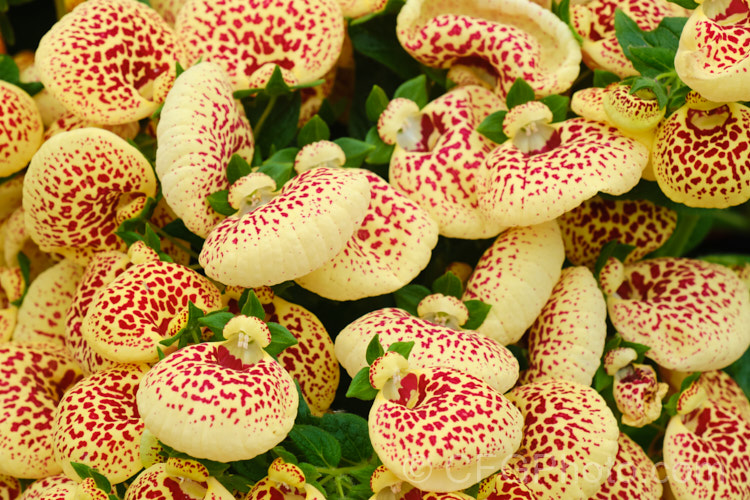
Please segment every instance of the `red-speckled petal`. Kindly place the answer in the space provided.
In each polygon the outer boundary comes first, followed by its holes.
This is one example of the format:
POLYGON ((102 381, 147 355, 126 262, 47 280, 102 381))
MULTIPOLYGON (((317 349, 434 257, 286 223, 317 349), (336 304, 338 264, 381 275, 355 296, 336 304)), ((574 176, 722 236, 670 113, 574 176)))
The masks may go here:
POLYGON ((370 199, 370 186, 366 177, 342 169, 322 167, 304 172, 285 185, 280 196, 244 215, 240 213, 229 217, 216 226, 204 243, 199 259, 208 276, 225 284, 252 287, 276 284, 308 274, 338 254, 363 221, 370 199))
MULTIPOLYGON (((416 145, 397 145, 391 158, 389 176, 391 184, 425 209, 438 224, 440 234, 449 237, 476 239, 494 237, 504 228, 484 217, 478 209, 476 186, 478 171, 486 157, 496 144, 477 132, 476 128, 491 113, 505 108, 504 103, 491 92, 480 87, 473 86, 456 89, 438 98, 423 109, 418 123, 419 130, 399 132, 416 137, 416 145)), ((385 114, 380 117, 379 130, 389 124, 385 114)), ((400 129, 404 123, 391 124, 390 128, 400 129)), ((403 121, 396 117, 390 117, 396 121, 403 121)), ((416 126, 410 122, 410 127, 416 126)))
POLYGON ((7 177, 24 168, 41 145, 44 130, 41 116, 33 99, 22 89, 4 81, 0 81, 0 177, 7 177))
POLYGON ((663 448, 665 468, 669 479, 669 486, 674 497, 680 499, 737 499, 750 497, 750 452, 747 447, 750 442, 750 423, 743 417, 725 408, 709 403, 687 415, 679 415, 672 417, 667 426, 663 448))
POLYGON ((24 177, 23 175, 17 175, 0 183, 0 198, 3 202, 0 206, 0 221, 2 221, 11 215, 16 210, 21 207, 23 183, 24 177))
POLYGON ((750 345, 750 300, 746 287, 731 270, 719 265, 691 259, 663 258, 644 261, 626 267, 624 280, 607 299, 610 320, 625 340, 648 345, 651 349, 645 354, 664 368, 688 372, 721 369, 739 358, 750 345))
POLYGON ((720 102, 745 101, 750 99, 747 74, 750 64, 750 53, 747 47, 750 36, 750 8, 745 0, 734 0, 730 1, 711 1, 697 7, 691 14, 681 34, 679 47, 675 57, 675 70, 682 81, 709 100, 720 102))
POLYGON ((78 483, 62 474, 58 474, 37 480, 28 486, 18 500, 70 500, 78 487, 78 483))
POLYGON ((387 0, 337 0, 340 6, 344 17, 353 19, 382 11, 387 6, 387 0))
POLYGON ((160 14, 163 19, 171 26, 175 25, 176 18, 179 11, 184 4, 186 0, 150 0, 151 7, 160 14))
POLYGON ((291 72, 300 83, 308 83, 323 77, 334 65, 341 51, 345 29, 340 7, 335 0, 276 0, 261 2, 254 0, 249 2, 240 0, 188 0, 177 15, 176 28, 188 51, 188 63, 193 64, 200 59, 216 63, 227 72, 235 90, 248 87, 248 78, 264 64, 273 63, 291 72))
POLYGON ((451 368, 433 367, 413 371, 401 379, 399 398, 390 402, 380 390, 373 404, 368 419, 369 433, 372 444, 383 464, 399 478, 412 484, 424 491, 449 492, 467 488, 500 468, 517 448, 521 440, 522 417, 519 411, 504 397, 479 379, 451 368))
POLYGON ((550 222, 535 226, 511 229, 500 235, 488 250, 483 254, 466 286, 462 300, 478 299, 493 306, 488 315, 477 331, 506 345, 516 342, 533 323, 541 312, 560 276, 564 257, 563 243, 557 223, 550 222))
POLYGON ((581 118, 574 118, 561 123, 551 125, 556 129, 551 138, 546 144, 545 150, 534 154, 524 153, 509 141, 498 147, 485 160, 486 173, 479 180, 479 207, 487 217, 507 226, 532 225, 553 219, 576 207, 600 191, 614 195, 626 193, 637 184, 648 161, 649 150, 644 145, 623 135, 616 128, 581 118))
POLYGON ((63 345, 65 340, 65 318, 67 311, 71 304, 83 272, 83 268, 77 264, 67 259, 41 273, 30 285, 23 302, 18 311, 17 322, 13 336, 13 340, 19 342, 46 342, 63 345))
POLYGON ((739 415, 747 421, 750 421, 750 402, 740 386, 734 381, 730 375, 723 371, 718 370, 705 372, 699 377, 699 386, 705 390, 708 398, 712 403, 715 406, 739 415))
POLYGON ((209 194, 230 188, 225 172, 232 154, 237 154, 249 162, 253 158, 254 140, 250 125, 240 104, 232 97, 232 88, 226 73, 217 65, 205 62, 190 68, 178 77, 164 104, 157 129, 158 148, 156 155, 156 171, 162 184, 162 191, 167 202, 190 230, 202 237, 206 237, 210 231, 224 217, 212 209, 207 200, 209 194))
POLYGON ((221 309, 220 291, 208 280, 191 269, 176 264, 158 261, 133 266, 99 292, 89 307, 81 328, 84 339, 89 342, 94 350, 105 358, 122 363, 156 362, 158 358, 157 347, 167 334, 170 321, 187 310, 189 301, 205 312, 221 309))
POLYGON ((227 351, 222 344, 204 343, 185 347, 168 356, 143 377, 137 395, 138 408, 147 428, 163 443, 195 457, 226 462, 249 459, 274 447, 285 438, 293 426, 298 406, 298 394, 292 378, 269 354, 255 364, 238 366, 230 364, 232 356, 222 356, 222 350, 227 351))
POLYGON ((65 345, 87 375, 112 365, 112 361, 107 360, 93 350, 89 343, 84 339, 81 329, 82 324, 90 306, 99 292, 121 274, 130 264, 127 254, 111 251, 96 254, 85 269, 82 276, 78 287, 65 317, 66 333, 65 345))
POLYGON ((586 266, 593 269, 603 246, 612 240, 616 240, 621 244, 631 245, 635 248, 626 258, 625 263, 631 263, 641 259, 664 244, 676 227, 677 215, 673 210, 652 203, 646 200, 606 200, 596 197, 586 201, 576 208, 560 216, 557 220, 561 230, 567 257, 573 264, 586 266))
POLYGON ((271 290, 267 289, 265 294, 258 294, 266 313, 266 321, 279 323, 290 331, 298 341, 297 345, 288 347, 277 356, 279 362, 292 377, 299 381, 302 392, 313 413, 322 416, 333 402, 339 382, 340 374, 338 362, 334 353, 334 344, 324 326, 314 314, 302 307, 275 296, 271 290))
POLYGON ((568 89, 578 75, 581 58, 580 48, 568 27, 549 11, 533 3, 514 0, 447 2, 432 2, 424 0, 409 0, 399 14, 397 21, 397 35, 403 47, 420 62, 433 67, 448 68, 454 64, 464 63, 479 67, 495 80, 495 91, 504 98, 516 78, 524 78, 539 96, 561 93, 568 89))
POLYGON ((572 27, 584 38, 581 49, 584 63, 590 68, 607 70, 616 74, 622 78, 638 74, 630 61, 625 57, 615 35, 614 17, 615 9, 619 8, 642 29, 649 31, 655 29, 664 17, 677 17, 689 15, 690 11, 666 0, 593 0, 586 3, 578 3, 571 5, 570 14, 572 27))
POLYGON ((91 0, 81 5, 54 25, 41 40, 37 49, 35 63, 44 86, 72 112, 92 122, 111 125, 131 122, 151 115, 163 101, 175 78, 177 61, 184 61, 183 50, 170 26, 153 10, 144 4, 127 0, 91 0))
POLYGON ((617 371, 614 377, 613 393, 615 402, 622 415, 622 423, 632 427, 642 427, 658 419, 662 411, 662 401, 668 390, 668 384, 658 382, 655 369, 651 365, 639 364, 632 364, 617 371))
POLYGON ((652 157, 654 175, 665 195, 673 200, 690 206, 708 208, 725 208, 743 203, 750 198, 750 148, 747 147, 750 127, 750 108, 735 102, 708 110, 693 109, 688 106, 683 106, 661 123, 655 136, 652 157))
POLYGON ((78 366, 63 347, 40 343, 17 344, 13 343, 0 344, 0 443, 0 473, 20 478, 43 478, 60 472, 61 468, 55 461, 52 448, 53 422, 53 413, 64 392, 81 378, 82 374, 78 366))
POLYGON ((547 381, 521 386, 508 393, 508 397, 521 411, 525 418, 524 439, 519 450, 510 461, 506 469, 512 469, 537 498, 587 498, 597 492, 610 473, 618 448, 619 429, 616 419, 602 397, 592 388, 564 380, 549 380, 547 381))
POLYGON ((370 185, 370 203, 363 222, 346 244, 343 250, 331 260, 311 273, 296 279, 299 285, 323 297, 334 300, 352 300, 394 292, 410 282, 427 266, 438 237, 437 225, 425 210, 393 188, 376 174, 359 169, 370 185))
POLYGON ((662 497, 663 487, 655 465, 646 454, 643 449, 625 434, 621 432, 618 441, 619 447, 614 464, 609 475, 597 493, 589 498, 593 500, 608 500, 623 499, 658 500, 662 497))
POLYGON ((170 474, 165 463, 158 463, 145 470, 129 485, 125 495, 125 500, 233 500, 234 498, 215 478, 210 477, 205 481, 197 481, 186 477, 170 474))
POLYGON ((65 474, 72 478, 78 478, 70 462, 85 463, 107 477, 111 483, 118 484, 133 476, 142 469, 139 452, 141 437, 144 427, 136 406, 136 392, 141 378, 149 369, 149 365, 115 365, 90 376, 80 382, 67 392, 57 407, 54 417, 54 449, 56 462, 61 465, 65 474))
POLYGON ((100 125, 80 117, 70 112, 66 112, 55 120, 47 129, 44 134, 44 141, 59 133, 74 130, 81 128, 96 127, 111 131, 126 140, 131 140, 135 138, 140 131, 140 127, 138 121, 131 122, 115 125, 100 125))
POLYGON ((255 484, 251 490, 243 498, 243 500, 254 500, 297 498, 307 500, 326 500, 326 496, 313 486, 305 484, 303 488, 294 488, 282 483, 277 483, 266 477, 255 484))
POLYGON ((0 474, 0 500, 15 500, 20 497, 21 493, 21 486, 19 481, 15 478, 4 474, 0 474))
POLYGON ((83 249, 89 251, 120 250, 125 248, 125 243, 114 234, 120 223, 116 214, 122 205, 144 196, 155 197, 157 185, 152 166, 138 150, 113 133, 98 128, 85 128, 59 134, 44 143, 32 160, 24 180, 23 201, 27 228, 32 239, 44 250, 77 257, 75 249, 83 249))
POLYGON ((529 354, 529 369, 524 372, 521 378, 523 384, 549 379, 562 379, 580 383, 584 385, 591 385, 595 373, 599 366, 604 347, 607 330, 606 325, 606 302, 591 271, 583 267, 571 267, 563 270, 561 275, 540 315, 530 329, 527 339, 529 354))
POLYGON ((336 337, 335 352, 342 365, 352 377, 362 368, 367 366, 366 355, 367 346, 374 335, 378 333, 380 343, 386 349, 395 342, 415 342, 409 357, 409 366, 413 368, 446 367, 459 370, 481 379, 499 393, 504 393, 514 385, 518 377, 518 362, 511 352, 497 342, 475 332, 466 330, 455 330, 429 322, 411 315, 405 311, 393 307, 370 312, 346 326, 336 337))

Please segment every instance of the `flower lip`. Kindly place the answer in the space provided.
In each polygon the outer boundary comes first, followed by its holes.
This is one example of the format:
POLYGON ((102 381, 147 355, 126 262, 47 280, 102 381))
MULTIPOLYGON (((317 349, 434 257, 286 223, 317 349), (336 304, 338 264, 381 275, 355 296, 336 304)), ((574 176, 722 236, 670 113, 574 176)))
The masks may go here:
POLYGON ((41 116, 34 101, 28 94, 18 87, 4 81, 0 81, 0 177, 7 177, 24 168, 41 145, 43 140, 43 126, 41 116))

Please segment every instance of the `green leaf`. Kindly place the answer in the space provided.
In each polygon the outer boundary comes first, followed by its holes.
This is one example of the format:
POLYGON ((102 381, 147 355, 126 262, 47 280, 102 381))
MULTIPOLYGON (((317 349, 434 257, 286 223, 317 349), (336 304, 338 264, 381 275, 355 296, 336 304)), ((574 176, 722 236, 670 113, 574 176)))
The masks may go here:
POLYGON ((230 185, 235 183, 239 179, 253 172, 251 166, 243 157, 238 154, 233 154, 226 168, 226 176, 230 185))
POLYGON ((674 51, 663 47, 631 47, 630 52, 632 56, 638 59, 647 65, 653 70, 657 72, 656 75, 674 70, 674 51))
POLYGON ((417 317, 417 307, 420 301, 432 293, 430 289, 421 285, 411 284, 412 285, 407 285, 393 293, 396 304, 396 307, 404 310, 417 317))
POLYGON ((377 122, 381 114, 386 108, 389 102, 388 96, 380 86, 374 85, 365 102, 366 114, 369 120, 373 122, 377 122))
POLYGON ((24 282, 24 287, 22 295, 17 299, 11 302, 12 305, 19 307, 21 306, 24 300, 29 288, 30 282, 30 261, 23 251, 17 253, 16 257, 24 282))
POLYGON ((380 342, 379 338, 379 334, 375 334, 372 338, 367 347, 366 352, 366 360, 368 365, 372 365, 373 362, 378 358, 384 355, 384 350, 380 342))
POLYGON ((693 10, 698 7, 699 4, 692 0, 669 0, 669 1, 689 10, 693 10))
POLYGON ((666 86, 654 78, 639 76, 632 81, 630 85, 630 93, 634 93, 641 90, 648 90, 653 93, 661 109, 665 107, 669 101, 669 92, 666 86))
POLYGON ((143 240, 146 245, 157 253, 161 253, 161 241, 159 237, 150 224, 146 223, 145 228, 144 238, 143 240))
POLYGON ((207 201, 214 211, 222 215, 228 216, 236 214, 237 210, 233 208, 229 202, 228 198, 229 190, 223 190, 211 194, 207 197, 207 201))
POLYGON ((259 150, 263 157, 268 157, 275 151, 288 147, 297 134, 297 124, 299 119, 301 104, 301 95, 298 91, 294 93, 270 98, 265 95, 260 95, 252 99, 242 101, 255 134, 256 150, 259 150))
POLYGON ((265 311, 262 304, 255 293, 253 289, 247 288, 249 289, 244 290, 240 298, 240 313, 245 316, 252 316, 264 320, 266 316, 265 311))
POLYGON ((298 394, 298 406, 297 415, 295 419, 295 424, 312 424, 316 422, 319 418, 313 416, 308 404, 304 397, 300 384, 298 379, 295 378, 294 381, 296 390, 298 394))
POLYGON ((506 99, 506 105, 509 110, 514 107, 535 100, 535 92, 527 82, 521 78, 517 78, 509 90, 506 99))
POLYGON ((503 130, 503 124, 507 111, 498 111, 486 117, 478 127, 477 131, 489 139, 496 143, 501 144, 509 139, 503 130))
POLYGON ((109 493, 112 489, 111 483, 109 481, 106 477, 95 469, 85 464, 76 462, 71 462, 70 464, 74 471, 81 479, 92 478, 96 484, 97 488, 107 493, 109 493))
POLYGON ((384 15, 362 23, 353 24, 349 26, 349 34, 354 50, 382 64, 392 71, 402 80, 407 80, 420 73, 419 64, 405 51, 396 37, 395 22, 395 15, 384 15))
POLYGON ((593 386, 596 391, 600 393, 606 389, 613 385, 614 377, 607 374, 603 364, 601 364, 595 373, 593 381, 593 386))
POLYGON ((314 465, 305 462, 301 462, 296 465, 302 470, 306 483, 310 483, 316 481, 321 475, 321 474, 314 465))
POLYGON ((714 254, 710 255, 706 255, 698 257, 701 260, 721 265, 728 267, 743 266, 750 264, 750 255, 738 254, 714 254))
POLYGON ((742 389, 747 397, 750 398, 750 349, 748 349, 740 358, 729 366, 725 368, 725 371, 732 376, 732 377, 742 389))
POLYGON ((263 91, 270 96, 279 96, 291 93, 292 91, 284 80, 281 69, 277 64, 270 78, 263 91))
POLYGON ((347 137, 343 137, 332 141, 336 144, 345 152, 346 160, 344 167, 349 168, 359 168, 363 162, 376 148, 375 146, 366 142, 347 137))
POLYGON ((138 241, 142 241, 142 236, 134 231, 126 231, 116 230, 115 235, 119 237, 129 247, 134 243, 138 241))
POLYGON ((341 448, 338 442, 334 436, 322 429, 311 425, 295 425, 290 432, 288 437, 296 446, 299 450, 301 456, 308 462, 318 467, 335 468, 341 460, 341 448))
POLYGON ((682 380, 680 390, 676 393, 671 395, 666 403, 664 404, 663 409, 665 411, 671 416, 675 416, 677 413, 677 406, 680 396, 700 377, 702 372, 694 372, 682 380))
POLYGON ((267 175, 275 181, 277 190, 279 189, 294 176, 294 172, 293 163, 277 163, 268 161, 258 168, 257 172, 267 175))
POLYGON ((186 228, 182 219, 176 219, 163 227, 162 231, 172 237, 186 241, 195 253, 200 253, 204 240, 204 239, 196 235, 186 228))
MULTIPOLYGON (((252 459, 232 462, 230 470, 248 479, 254 483, 267 476, 268 468, 271 462, 271 457, 276 449, 282 447, 276 447, 274 450, 257 456, 252 459)), ((296 457, 292 456, 296 462, 296 457)))
POLYGON ((238 491, 244 493, 248 493, 252 488, 255 482, 241 475, 224 473, 216 476, 216 480, 220 482, 229 492, 238 491))
POLYGON ((388 352, 395 352, 403 356, 407 360, 414 346, 414 341, 409 341, 407 342, 395 342, 388 347, 388 352))
POLYGON ((2 54, 0 57, 0 80, 2 80, 14 84, 20 80, 19 69, 12 57, 6 54, 2 54))
POLYGON ((566 96, 556 95, 550 95, 539 100, 549 107, 553 115, 553 122, 557 122, 564 121, 567 117, 567 115, 570 98, 566 96))
POLYGON ((298 464, 298 460, 296 456, 292 453, 281 446, 277 446, 272 449, 272 452, 285 461, 285 462, 293 464, 298 464))
POLYGON ((389 164, 395 145, 389 145, 383 142, 379 135, 375 126, 373 126, 367 133, 365 140, 365 142, 374 146, 374 148, 368 155, 365 161, 367 164, 376 165, 380 165, 389 164))
POLYGON ((226 311, 214 311, 197 320, 200 327, 208 327, 214 334, 213 340, 217 341, 224 340, 222 333, 225 326, 231 319, 235 317, 233 313, 226 311))
POLYGON ((573 36, 578 42, 579 44, 583 44, 583 38, 576 30, 573 26, 570 19, 570 10, 569 6, 570 2, 569 0, 563 0, 558 4, 553 0, 551 8, 552 12, 562 21, 567 25, 571 32, 573 36))
POLYGON ((601 271, 604 267, 610 258, 616 258, 622 262, 636 247, 630 245, 620 244, 618 240, 613 240, 606 243, 601 249, 594 268, 594 275, 597 280, 601 271))
POLYGON ((166 356, 164 352, 161 348, 162 347, 157 346, 156 349, 157 349, 157 353, 158 359, 159 361, 163 360, 166 356))
POLYGON ((297 143, 300 148, 306 145, 323 140, 328 140, 330 137, 330 129, 324 120, 317 115, 315 115, 301 128, 297 138, 297 143))
POLYGON ((369 367, 363 367, 354 377, 346 393, 346 397, 352 397, 366 401, 373 400, 377 395, 378 391, 371 386, 369 379, 369 367))
POLYGON ((418 105, 420 109, 427 105, 428 101, 427 82, 426 76, 423 74, 406 81, 395 90, 394 99, 399 98, 405 98, 413 101, 418 105))
POLYGON ((614 73, 604 70, 598 69, 594 69, 593 84, 594 87, 603 88, 608 86, 609 84, 618 82, 622 79, 614 73))
POLYGON ((335 437, 339 443, 341 448, 341 455, 343 459, 356 464, 370 459, 374 452, 369 437, 369 433, 367 420, 358 415, 347 413, 334 412, 336 413, 325 413, 320 421, 319 426, 335 437))
POLYGON ((469 330, 475 330, 479 328, 486 318, 492 306, 493 305, 485 303, 480 300, 469 300, 464 302, 464 304, 467 308, 469 312, 469 317, 467 321, 464 325, 461 325, 462 329, 469 330))
POLYGON ((274 322, 268 322, 266 323, 271 333, 272 342, 265 348, 266 352, 275 357, 287 348, 298 344, 298 340, 286 327, 274 322))
POLYGON ((346 494, 346 500, 366 500, 372 497, 374 493, 371 488, 369 481, 355 485, 348 490, 346 494))
POLYGON ((452 296, 460 299, 463 292, 463 286, 461 281, 452 271, 447 271, 447 272, 435 280, 432 285, 432 292, 442 294, 446 296, 452 296))

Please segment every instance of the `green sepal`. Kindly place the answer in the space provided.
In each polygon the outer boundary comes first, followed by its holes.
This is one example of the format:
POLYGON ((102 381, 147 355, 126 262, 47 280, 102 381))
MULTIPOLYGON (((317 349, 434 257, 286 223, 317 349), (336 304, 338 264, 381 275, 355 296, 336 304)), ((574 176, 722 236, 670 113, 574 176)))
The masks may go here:
POLYGON ((16 257, 22 276, 24 283, 24 287, 21 296, 17 299, 11 302, 11 304, 19 308, 22 304, 28 291, 30 284, 30 261, 24 252, 19 251, 16 257))
POLYGON ((403 356, 407 360, 414 346, 415 342, 413 341, 409 341, 407 342, 395 342, 388 347, 388 352, 395 352, 403 356))
POLYGON ((447 296, 451 296, 460 299, 463 293, 463 286, 461 280, 452 271, 448 271, 435 280, 432 285, 432 293, 438 293, 447 296))
POLYGON ((693 382, 697 381, 700 376, 701 376, 702 372, 693 372, 682 381, 680 389, 678 392, 670 396, 667 402, 663 406, 663 410, 667 412, 669 416, 673 416, 677 415, 677 406, 680 396, 690 387, 693 382))
POLYGON ((480 124, 477 129, 478 132, 486 137, 496 143, 501 144, 508 140, 508 137, 503 130, 503 124, 507 111, 497 111, 486 117, 480 124))
POLYGON ((387 106, 389 102, 388 96, 382 88, 377 85, 374 85, 366 100, 365 104, 366 114, 368 119, 373 122, 377 122, 380 116, 387 106))
POLYGON ((411 284, 405 286, 393 293, 395 301, 397 307, 406 311, 415 316, 418 315, 417 309, 418 303, 433 292, 425 286, 415 284, 411 284))
POLYGON ((553 123, 564 121, 567 117, 568 108, 570 102, 570 98, 566 96, 556 95, 550 95, 539 100, 550 109, 553 115, 553 123))
POLYGON ((230 185, 234 184, 239 179, 246 176, 252 172, 252 167, 243 157, 235 153, 231 157, 226 169, 226 177, 230 185))
POLYGON ((399 86, 394 93, 394 99, 399 98, 405 98, 415 102, 418 106, 421 109, 425 107, 429 101, 426 76, 423 74, 408 80, 399 86))
POLYGON ((228 197, 229 191, 226 189, 210 194, 207 198, 207 200, 212 209, 218 213, 225 216, 230 216, 236 214, 237 210, 233 208, 229 202, 228 197))
POLYGON ((310 425, 295 425, 289 433, 288 438, 295 446, 305 461, 317 467, 334 468, 338 465, 341 459, 341 448, 335 437, 326 431, 318 427, 310 425))
POLYGON ((377 395, 378 391, 370 385, 369 374, 369 366, 367 367, 363 367, 354 377, 346 393, 346 397, 351 397, 367 401, 373 400, 377 395))
POLYGON ((521 78, 517 78, 512 85, 507 94, 506 99, 506 105, 509 110, 516 106, 535 100, 535 93, 531 86, 526 81, 521 78))
POLYGON ((298 340, 287 328, 280 324, 273 322, 265 322, 271 333, 271 342, 265 349, 270 355, 276 357, 287 348, 298 344, 298 340))
POLYGON ((377 147, 367 142, 347 137, 343 137, 332 141, 343 149, 346 159, 344 166, 346 168, 358 168, 365 160, 377 147))
POLYGON ((384 355, 384 350, 380 342, 379 338, 379 334, 375 334, 372 338, 367 347, 366 352, 366 360, 368 365, 372 365, 373 362, 378 358, 384 355))
POLYGON ((388 165, 396 145, 389 145, 383 142, 378 133, 377 129, 374 125, 368 131, 365 138, 365 142, 375 147, 368 155, 365 160, 366 163, 370 165, 388 165))
POLYGON ((301 148, 309 144, 320 141, 327 140, 330 138, 330 130, 325 121, 316 114, 310 119, 305 124, 299 131, 297 139, 297 145, 301 148))
POLYGON ((469 316, 467 322, 460 328, 467 330, 477 330, 483 323, 492 307, 492 305, 479 300, 473 299, 475 300, 468 300, 463 302, 469 312, 469 316))

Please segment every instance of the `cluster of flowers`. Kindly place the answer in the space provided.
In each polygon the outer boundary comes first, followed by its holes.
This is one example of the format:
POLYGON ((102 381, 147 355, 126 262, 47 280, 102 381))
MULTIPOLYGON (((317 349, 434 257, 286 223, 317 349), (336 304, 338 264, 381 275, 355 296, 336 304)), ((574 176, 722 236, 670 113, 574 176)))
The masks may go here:
POLYGON ((588 498, 750 498, 750 402, 726 369, 750 347, 750 263, 680 257, 706 235, 712 216, 750 200, 750 110, 737 101, 750 100, 745 80, 750 7, 744 0, 669 3, 664 0, 592 0, 574 5, 514 0, 468 1, 256 0, 86 0, 57 22, 42 39, 35 54, 2 57, 0 91, 0 500, 105 499, 361 498, 426 500, 588 498), (362 133, 330 139, 353 87, 345 80, 367 55, 399 74, 415 67, 420 75, 394 86, 393 99, 378 85, 344 111, 351 119, 361 104, 362 133), (286 299, 302 288, 326 303, 381 297, 389 307, 372 308, 333 336, 310 310, 286 299), (368 419, 332 410, 342 366, 352 379, 346 396, 372 401, 368 419), (478 262, 452 262, 435 251, 436 244, 460 240, 483 244, 478 262), (422 284, 430 267, 440 269, 430 289, 422 284))

